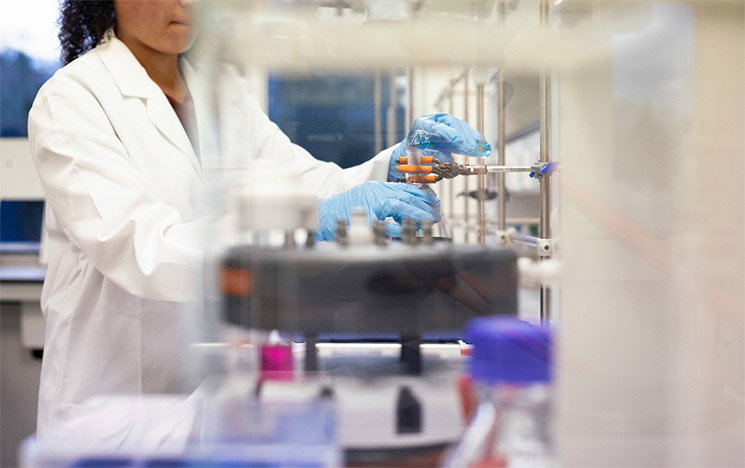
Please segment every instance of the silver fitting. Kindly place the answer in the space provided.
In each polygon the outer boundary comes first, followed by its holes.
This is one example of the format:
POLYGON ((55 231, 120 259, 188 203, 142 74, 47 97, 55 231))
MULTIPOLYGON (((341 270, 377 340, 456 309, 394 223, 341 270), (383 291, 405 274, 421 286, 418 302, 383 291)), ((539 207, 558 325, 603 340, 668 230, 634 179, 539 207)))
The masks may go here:
POLYGON ((496 234, 496 239, 498 243, 503 245, 508 244, 511 240, 511 234, 518 232, 512 227, 505 230, 497 230, 495 234, 496 234))
POLYGON ((557 253, 559 244, 557 240, 553 239, 538 239, 536 244, 537 248, 537 255, 540 257, 548 257, 553 255, 557 253))
POLYGON ((306 236, 305 247, 307 248, 311 248, 314 246, 315 242, 315 231, 311 229, 307 229, 306 232, 306 236))
POLYGON ((434 244, 433 231, 433 223, 430 221, 422 221, 422 243, 425 245, 430 246, 434 244))
POLYGON ((342 219, 338 219, 336 227, 336 243, 342 246, 345 246, 349 245, 347 232, 348 228, 347 223, 342 219))
POLYGON ((381 246, 385 246, 387 238, 386 225, 386 221, 373 221, 372 226, 373 233, 374 237, 374 244, 381 246))
POLYGON ((417 241, 416 233, 417 229, 416 222, 412 220, 406 219, 402 223, 402 242, 407 245, 416 245, 417 241))

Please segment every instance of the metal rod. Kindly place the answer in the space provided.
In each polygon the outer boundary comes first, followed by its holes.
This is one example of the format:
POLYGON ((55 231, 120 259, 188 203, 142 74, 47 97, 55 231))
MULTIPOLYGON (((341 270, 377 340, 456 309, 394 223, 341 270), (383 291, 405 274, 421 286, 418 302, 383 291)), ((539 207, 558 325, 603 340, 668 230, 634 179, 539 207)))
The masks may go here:
POLYGON ((455 85, 459 83, 467 74, 468 70, 467 68, 462 72, 455 78, 451 80, 450 85, 451 89, 453 89, 455 85))
POLYGON ((510 133, 510 134, 506 136, 505 141, 508 144, 519 139, 531 134, 540 130, 540 119, 536 119, 535 121, 531 122, 523 127, 510 133))
MULTIPOLYGON (((502 166, 506 165, 505 149, 506 143, 505 139, 506 127, 506 114, 504 66, 500 66, 497 76, 497 115, 498 165, 502 166)), ((505 176, 502 172, 497 175, 498 230, 504 230, 506 227, 506 197, 505 176)), ((503 27, 505 23, 505 7, 504 0, 498 0, 497 6, 499 18, 499 24, 503 27)))
MULTIPOLYGON (((468 69, 466 69, 463 74, 464 86, 464 119, 467 123, 469 119, 469 92, 468 73, 468 69)), ((469 221, 469 200, 467 195, 464 199, 464 215, 466 220, 469 221)), ((466 194, 470 193, 468 179, 467 177, 464 181, 463 189, 466 194)), ((464 239, 467 244, 470 239, 470 235, 468 230, 466 230, 464 239)))
POLYGON ((532 166, 508 166, 498 165, 496 166, 485 166, 488 173, 496 173, 517 172, 531 172, 535 170, 532 166))
MULTIPOLYGON (((507 217, 506 221, 508 225, 538 225, 540 221, 540 218, 528 217, 517 217, 513 218, 507 217)), ((496 226, 498 219, 496 218, 487 217, 487 224, 496 226)), ((459 220, 464 217, 461 215, 455 215, 451 218, 454 220, 459 220)))
MULTIPOLYGON (((506 162, 505 147, 506 149, 505 134, 505 108, 503 71, 500 69, 499 73, 497 106, 498 116, 497 114, 498 162, 498 166, 505 166, 506 162)), ((505 177, 504 173, 498 173, 497 178, 497 193, 499 229, 505 229, 506 223, 506 194, 505 177)))
MULTIPOLYGON (((518 225, 536 225, 540 223, 540 219, 535 217, 515 217, 513 218, 509 217, 505 220, 507 224, 518 225)), ((487 221, 490 222, 489 218, 487 221)))
POLYGON ((406 119, 406 123, 405 128, 407 132, 409 131, 415 118, 414 93, 415 85, 414 87, 415 73, 414 67, 409 67, 407 70, 407 98, 406 119))
MULTIPOLYGON (((450 225, 452 227, 454 226, 460 228, 467 229, 474 232, 478 230, 478 226, 473 224, 466 224, 458 222, 455 222, 450 225)), ((496 229, 496 222, 492 222, 488 225, 495 228, 487 232, 494 233, 501 232, 496 229)), ((524 243, 535 246, 537 245, 537 243, 527 242, 521 242, 520 240, 516 240, 515 243, 524 243)), ((545 257, 540 257, 543 258, 545 257)))
MULTIPOLYGON (((485 244, 486 240, 486 214, 485 197, 481 195, 486 193, 486 174, 479 174, 477 178, 477 188, 479 195, 477 202, 477 213, 479 229, 478 234, 478 240, 481 245, 485 244)), ((476 128, 483 136, 484 130, 484 106, 485 102, 484 83, 479 83, 476 87, 476 128)), ((482 157, 479 162, 481 166, 486 167, 482 157)))
POLYGON ((472 165, 474 166, 462 166, 461 170, 466 170, 458 175, 481 175, 489 173, 526 172, 532 172, 536 170, 533 166, 500 166, 496 165, 490 166, 472 165))
MULTIPOLYGON (((550 78, 548 70, 544 68, 541 72, 540 79, 540 161, 544 163, 550 161, 550 136, 551 114, 550 78)), ((539 234, 541 238, 546 239, 551 237, 550 215, 551 203, 550 173, 538 177, 540 185, 540 225, 539 234)), ((540 318, 542 324, 550 325, 551 319, 551 288, 542 285, 540 292, 540 318)), ((540 21, 542 28, 547 29, 549 25, 549 0, 540 0, 540 21)))
POLYGON ((397 106, 398 102, 397 98, 396 81, 396 75, 393 71, 390 76, 389 89, 389 102, 387 112, 387 147, 390 147, 394 145, 398 142, 397 127, 397 106))
MULTIPOLYGON (((543 285, 540 290, 540 298, 541 310, 540 317, 541 323, 549 327, 551 323, 551 288, 547 286, 543 285)), ((541 257, 542 261, 544 261, 549 257, 541 257)))
POLYGON ((317 335, 311 333, 305 335, 305 346, 304 369, 307 372, 319 371, 317 347, 317 335))
POLYGON ((527 244, 532 245, 537 245, 538 241, 538 237, 530 236, 518 233, 510 233, 510 239, 515 242, 527 244))
POLYGON ((374 77, 374 95, 373 99, 374 103, 374 135, 375 155, 382 151, 382 117, 381 113, 382 103, 382 80, 380 71, 376 70, 374 77))
MULTIPOLYGON (((448 189, 449 211, 449 218, 452 219, 455 214, 454 200, 455 200, 455 180, 451 180, 447 182, 448 189)), ((452 115, 454 114, 454 94, 455 86, 460 78, 451 81, 450 87, 449 104, 449 114, 452 115)))

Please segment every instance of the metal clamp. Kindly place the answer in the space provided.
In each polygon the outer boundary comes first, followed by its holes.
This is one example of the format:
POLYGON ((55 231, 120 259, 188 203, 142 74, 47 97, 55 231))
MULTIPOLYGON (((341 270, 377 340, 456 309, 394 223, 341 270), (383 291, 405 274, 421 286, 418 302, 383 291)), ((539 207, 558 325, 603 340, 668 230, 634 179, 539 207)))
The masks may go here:
POLYGON ((511 227, 506 230, 500 230, 496 232, 498 241, 503 244, 510 243, 518 243, 536 246, 537 255, 540 257, 549 257, 559 252, 559 241, 556 239, 548 239, 540 238, 520 233, 515 229, 511 227))
POLYGON ((528 174, 532 178, 536 178, 548 174, 555 172, 558 166, 558 163, 554 161, 543 162, 538 162, 534 163, 531 167, 532 171, 528 174))
POLYGON ((496 238, 498 243, 504 245, 510 242, 512 233, 517 231, 513 228, 510 228, 506 230, 497 230, 495 234, 496 234, 496 238))
POLYGON ((537 249, 537 255, 540 257, 548 257, 553 255, 559 252, 560 245, 558 239, 542 239, 538 238, 536 243, 537 249))
MULTIPOLYGON (((396 168, 399 172, 407 174, 416 174, 416 180, 423 183, 434 183, 444 179, 452 179, 458 176, 481 175, 496 173, 529 172, 532 177, 549 173, 554 171, 556 166, 555 162, 543 163, 537 163, 531 166, 502 166, 468 165, 452 162, 444 162, 434 156, 421 156, 420 165, 408 164, 408 157, 401 157, 396 159, 396 168)), ((406 182, 406 178, 397 178, 397 182, 406 182)))

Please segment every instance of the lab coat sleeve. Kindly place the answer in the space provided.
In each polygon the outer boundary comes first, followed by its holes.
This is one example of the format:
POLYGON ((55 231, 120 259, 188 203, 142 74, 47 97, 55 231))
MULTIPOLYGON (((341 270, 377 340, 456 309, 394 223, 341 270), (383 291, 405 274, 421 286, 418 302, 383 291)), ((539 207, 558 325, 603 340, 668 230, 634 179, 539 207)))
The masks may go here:
POLYGON ((295 170, 299 173, 303 187, 317 193, 321 199, 347 190, 368 180, 386 180, 390 158, 395 147, 388 148, 364 163, 350 168, 344 169, 333 163, 319 160, 314 157, 306 150, 292 142, 268 117, 253 98, 247 96, 249 111, 253 117, 252 142, 254 155, 258 158, 282 158, 295 170))
POLYGON ((131 160, 95 96, 81 84, 64 82, 42 88, 29 114, 29 138, 32 154, 48 203, 61 224, 67 237, 86 255, 101 273, 130 294, 150 300, 187 301, 195 299, 202 257, 201 240, 207 222, 203 220, 184 222, 178 210, 158 199, 131 160))

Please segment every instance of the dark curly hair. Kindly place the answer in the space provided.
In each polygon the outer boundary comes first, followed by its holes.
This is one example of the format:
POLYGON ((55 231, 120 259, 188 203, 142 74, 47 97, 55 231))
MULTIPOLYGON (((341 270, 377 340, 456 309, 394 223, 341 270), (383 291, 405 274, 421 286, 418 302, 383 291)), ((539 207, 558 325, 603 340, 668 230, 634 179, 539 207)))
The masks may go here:
POLYGON ((94 47, 100 43, 106 31, 114 25, 116 19, 113 0, 62 0, 59 20, 60 28, 59 37, 61 48, 61 57, 63 64, 67 64, 94 47))

